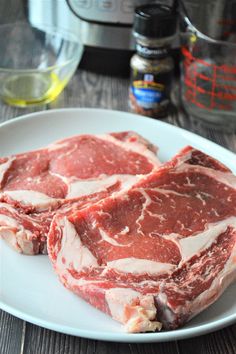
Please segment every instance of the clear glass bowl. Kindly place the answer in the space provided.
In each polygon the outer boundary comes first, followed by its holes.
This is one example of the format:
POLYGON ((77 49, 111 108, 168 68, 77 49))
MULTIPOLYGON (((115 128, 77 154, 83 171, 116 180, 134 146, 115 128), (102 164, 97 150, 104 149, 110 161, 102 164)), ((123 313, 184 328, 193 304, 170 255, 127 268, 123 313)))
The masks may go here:
POLYGON ((0 25, 0 96, 8 104, 20 107, 25 107, 31 105, 43 104, 48 103, 55 99, 62 91, 74 73, 81 59, 83 50, 83 45, 76 36, 72 33, 65 31, 47 27, 43 30, 32 26, 26 22, 21 22, 17 23, 0 25))

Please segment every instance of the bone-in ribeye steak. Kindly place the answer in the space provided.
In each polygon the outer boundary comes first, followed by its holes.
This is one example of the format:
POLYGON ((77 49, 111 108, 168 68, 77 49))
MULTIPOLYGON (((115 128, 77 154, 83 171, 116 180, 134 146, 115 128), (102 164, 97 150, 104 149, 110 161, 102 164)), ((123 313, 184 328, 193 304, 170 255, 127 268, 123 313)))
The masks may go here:
POLYGON ((68 215, 58 215, 54 217, 48 239, 48 252, 53 265, 63 284, 69 289, 83 298, 91 304, 126 325, 126 329, 131 332, 154 331, 162 326, 167 329, 177 328, 215 301, 236 276, 236 178, 227 167, 205 154, 188 146, 178 154, 172 160, 142 179, 127 191, 113 197, 109 197, 84 209, 68 215))
POLYGON ((141 176, 149 173, 160 164, 156 156, 156 148, 142 137, 133 132, 122 132, 100 135, 81 135, 68 138, 57 142, 45 148, 0 159, 0 235, 12 246, 17 250, 26 254, 46 253, 46 238, 52 218, 55 213, 61 212, 65 213, 74 208, 78 209, 99 200, 134 184, 141 176))

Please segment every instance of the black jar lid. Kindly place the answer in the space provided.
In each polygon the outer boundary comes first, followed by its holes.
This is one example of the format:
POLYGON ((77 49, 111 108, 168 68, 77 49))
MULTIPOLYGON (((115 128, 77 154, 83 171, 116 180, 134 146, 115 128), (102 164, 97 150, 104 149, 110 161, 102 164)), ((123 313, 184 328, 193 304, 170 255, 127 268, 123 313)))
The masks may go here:
POLYGON ((176 10, 169 6, 161 4, 153 3, 155 4, 144 5, 140 6, 135 9, 134 26, 134 32, 145 37, 154 38, 160 38, 169 37, 174 35, 176 31, 177 18, 177 14, 176 10))

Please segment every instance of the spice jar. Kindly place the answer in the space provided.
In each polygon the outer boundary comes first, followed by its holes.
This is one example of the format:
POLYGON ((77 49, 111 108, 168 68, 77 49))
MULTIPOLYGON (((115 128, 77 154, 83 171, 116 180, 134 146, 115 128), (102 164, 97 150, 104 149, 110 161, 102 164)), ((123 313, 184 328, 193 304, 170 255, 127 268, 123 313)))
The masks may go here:
POLYGON ((170 93, 174 70, 174 61, 170 54, 170 47, 176 32, 177 13, 175 9, 165 5, 157 4, 150 4, 137 7, 135 12, 134 25, 134 35, 136 39, 136 52, 131 59, 131 83, 129 92, 130 106, 133 112, 156 118, 162 118, 168 115, 170 104, 170 93))

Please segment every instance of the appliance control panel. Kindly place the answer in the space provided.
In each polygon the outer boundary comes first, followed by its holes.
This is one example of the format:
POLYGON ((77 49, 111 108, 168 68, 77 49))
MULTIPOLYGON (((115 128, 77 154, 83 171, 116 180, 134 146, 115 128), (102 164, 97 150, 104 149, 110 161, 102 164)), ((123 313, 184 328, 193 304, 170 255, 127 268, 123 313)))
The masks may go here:
POLYGON ((135 2, 134 0, 67 0, 68 3, 71 9, 77 16, 86 21, 94 22, 111 23, 123 24, 132 25, 133 21, 135 2))

